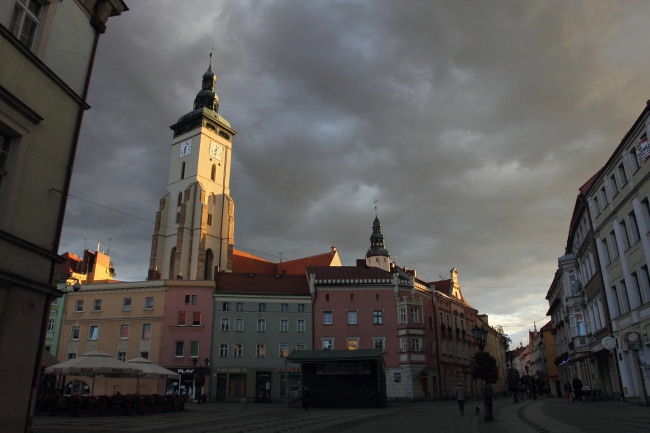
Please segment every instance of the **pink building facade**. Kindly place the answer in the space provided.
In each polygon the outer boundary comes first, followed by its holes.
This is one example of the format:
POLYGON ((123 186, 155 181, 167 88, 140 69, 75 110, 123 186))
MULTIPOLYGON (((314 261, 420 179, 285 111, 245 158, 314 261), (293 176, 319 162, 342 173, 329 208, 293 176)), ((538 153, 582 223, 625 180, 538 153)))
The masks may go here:
POLYGON ((435 317, 432 293, 427 286, 416 279, 409 272, 397 267, 390 272, 374 267, 369 267, 361 259, 356 267, 311 267, 307 269, 313 301, 314 350, 338 350, 379 349, 383 351, 386 374, 387 398, 392 399, 425 399, 438 397, 438 369, 436 351, 435 317))
POLYGON ((165 312, 163 317, 162 338, 159 359, 162 366, 180 374, 180 379, 169 380, 167 384, 167 392, 179 392, 194 398, 207 393, 209 382, 211 360, 210 355, 213 324, 213 303, 214 281, 165 280, 165 312))

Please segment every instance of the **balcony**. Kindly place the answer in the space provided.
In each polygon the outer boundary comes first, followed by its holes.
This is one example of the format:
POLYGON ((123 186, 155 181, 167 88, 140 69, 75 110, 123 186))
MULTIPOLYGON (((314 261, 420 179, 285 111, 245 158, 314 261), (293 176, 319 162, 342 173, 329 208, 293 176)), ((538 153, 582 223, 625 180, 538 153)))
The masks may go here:
POLYGON ((569 343, 569 349, 574 353, 590 352, 590 343, 593 338, 589 335, 582 335, 580 336, 574 336, 569 343))

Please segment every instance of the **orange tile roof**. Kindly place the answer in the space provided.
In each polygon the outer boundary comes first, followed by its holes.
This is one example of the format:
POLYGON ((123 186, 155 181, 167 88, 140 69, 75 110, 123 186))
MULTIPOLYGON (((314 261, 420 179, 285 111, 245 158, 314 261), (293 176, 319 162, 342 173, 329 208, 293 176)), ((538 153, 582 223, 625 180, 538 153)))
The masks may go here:
POLYGON ((304 274, 307 267, 317 267, 322 266, 327 267, 331 266, 335 255, 336 255, 336 250, 326 253, 280 263, 277 265, 278 273, 285 271, 288 274, 304 274))
POLYGON ((275 264, 269 261, 253 255, 252 253, 247 253, 239 250, 233 249, 233 266, 232 273, 240 273, 273 274, 277 273, 275 264))
POLYGON ((253 254, 234 249, 233 252, 233 273, 280 274, 284 273, 289 274, 305 274, 305 269, 309 266, 331 266, 337 253, 336 248, 326 253, 288 261, 277 264, 253 255, 253 254))

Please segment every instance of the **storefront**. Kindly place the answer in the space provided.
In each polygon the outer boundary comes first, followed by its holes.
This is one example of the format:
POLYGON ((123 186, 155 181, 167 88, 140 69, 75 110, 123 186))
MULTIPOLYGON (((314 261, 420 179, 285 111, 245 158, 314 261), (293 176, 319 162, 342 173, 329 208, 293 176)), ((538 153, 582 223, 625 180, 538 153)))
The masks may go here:
POLYGON ((279 395, 287 405, 292 405, 298 404, 300 400, 301 378, 301 371, 299 367, 279 367, 275 369, 275 374, 280 384, 279 395))
POLYGON ((217 401, 239 401, 246 398, 247 376, 248 371, 247 368, 232 368, 220 367, 214 369, 212 373, 216 375, 216 392, 215 396, 217 401))
POLYGON ((192 399, 205 393, 207 393, 207 389, 204 387, 206 371, 201 367, 184 367, 180 368, 176 367, 168 368, 168 369, 179 374, 180 378, 170 379, 167 380, 166 389, 166 394, 176 394, 185 395, 192 399))
POLYGON ((220 367, 213 369, 214 386, 211 392, 217 401, 245 401, 258 403, 281 402, 287 402, 290 396, 299 395, 300 385, 300 367, 277 367, 271 370, 265 369, 233 368, 220 367))
POLYGON ((387 401, 385 368, 382 351, 378 349, 360 349, 358 350, 325 350, 321 351, 303 350, 292 352, 287 359, 290 362, 300 364, 302 373, 302 387, 309 387, 310 399, 310 404, 315 407, 385 407, 387 401))

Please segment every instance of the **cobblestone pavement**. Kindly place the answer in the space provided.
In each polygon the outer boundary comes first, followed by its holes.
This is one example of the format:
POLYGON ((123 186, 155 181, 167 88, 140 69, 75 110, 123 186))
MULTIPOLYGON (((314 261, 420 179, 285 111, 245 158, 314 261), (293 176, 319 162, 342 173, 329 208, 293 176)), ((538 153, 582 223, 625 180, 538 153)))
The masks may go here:
POLYGON ((308 411, 297 408, 286 408, 280 404, 188 404, 186 411, 162 414, 96 417, 71 417, 39 415, 35 419, 33 433, 87 432, 198 433, 292 433, 337 433, 341 432, 360 433, 569 433, 577 432, 601 433, 637 433, 650 431, 650 408, 633 403, 623 403, 610 401, 569 404, 564 399, 544 398, 522 401, 516 405, 508 398, 500 398, 494 402, 494 422, 483 421, 483 402, 478 400, 468 400, 465 416, 461 416, 454 401, 410 403, 390 403, 384 409, 327 409, 313 408, 308 411), (482 414, 474 415, 475 406, 480 408, 482 414))
POLYGON ((458 433, 478 433, 475 424, 478 418, 466 415, 461 418, 455 401, 445 402, 391 403, 383 409, 329 409, 313 408, 308 411, 298 408, 286 408, 280 404, 207 404, 202 405, 188 404, 184 412, 145 415, 93 417, 71 417, 40 415, 35 418, 33 433, 92 432, 193 433, 243 433, 247 432, 270 433, 296 432, 303 433, 328 433, 351 432, 359 433, 398 432, 431 433, 435 432, 458 433))

